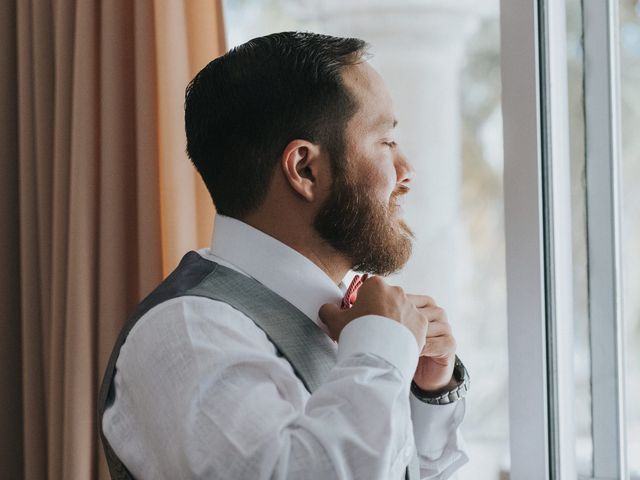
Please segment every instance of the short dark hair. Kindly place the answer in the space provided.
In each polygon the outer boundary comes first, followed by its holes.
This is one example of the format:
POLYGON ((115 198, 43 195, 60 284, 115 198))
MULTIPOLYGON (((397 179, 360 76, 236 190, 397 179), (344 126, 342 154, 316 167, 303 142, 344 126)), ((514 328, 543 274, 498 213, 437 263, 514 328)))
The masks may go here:
POLYGON ((344 148, 344 129, 357 108, 357 102, 341 80, 341 68, 360 62, 367 54, 368 43, 356 38, 343 38, 305 32, 282 32, 252 39, 215 59, 202 69, 187 86, 185 102, 185 123, 188 155, 203 179, 219 213, 241 219, 260 206, 266 195, 279 158, 287 144, 294 139, 304 139, 325 147, 331 159, 334 174, 344 148))

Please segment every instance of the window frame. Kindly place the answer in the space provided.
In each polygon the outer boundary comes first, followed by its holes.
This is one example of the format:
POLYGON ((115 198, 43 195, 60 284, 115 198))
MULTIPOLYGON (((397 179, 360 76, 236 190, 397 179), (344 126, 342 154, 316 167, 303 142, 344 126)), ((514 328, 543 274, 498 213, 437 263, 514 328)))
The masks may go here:
POLYGON ((501 38, 501 63, 504 163, 505 239, 509 356, 509 373, 510 477, 522 479, 548 479, 550 462, 549 449, 546 322, 543 208, 542 147, 540 102, 541 98, 539 48, 538 11, 536 2, 521 0, 502 0, 500 10, 501 38))
MULTIPOLYGON (((565 4, 554 0, 500 0, 504 172, 505 223, 510 377, 510 442, 512 479, 553 479, 576 478, 573 355, 573 319, 571 245, 571 214, 565 4)), ((593 479, 628 478, 624 424, 623 320, 621 300, 619 170, 620 164, 618 30, 617 0, 583 0, 586 167, 586 183, 588 251, 589 315, 592 367, 593 479)))
POLYGON ((583 0, 585 70, 585 105, 587 209, 589 308, 592 392, 593 470, 594 478, 628 478, 624 398, 624 355, 622 299, 622 273, 620 259, 620 182, 619 173, 621 168, 619 39, 618 0, 583 0))

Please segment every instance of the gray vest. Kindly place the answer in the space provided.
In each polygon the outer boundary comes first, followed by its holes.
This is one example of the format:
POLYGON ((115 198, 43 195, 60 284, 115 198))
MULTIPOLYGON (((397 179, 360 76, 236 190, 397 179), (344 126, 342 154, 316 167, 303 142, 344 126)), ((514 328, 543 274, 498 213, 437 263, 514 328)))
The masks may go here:
MULTIPOLYGON (((182 296, 200 296, 227 303, 251 319, 262 329, 281 355, 288 360, 296 374, 311 394, 323 383, 336 361, 336 350, 332 341, 319 327, 297 308, 255 280, 226 267, 205 259, 192 250, 184 256, 176 269, 138 305, 126 322, 117 340, 108 363, 99 394, 98 407, 98 426, 111 476, 114 480, 128 480, 134 478, 112 449, 102 430, 102 420, 104 412, 113 402, 115 393, 113 383, 116 362, 121 348, 132 328, 141 317, 153 307, 170 299, 182 296)), ((406 479, 419 480, 419 466, 415 454, 406 472, 406 479)))

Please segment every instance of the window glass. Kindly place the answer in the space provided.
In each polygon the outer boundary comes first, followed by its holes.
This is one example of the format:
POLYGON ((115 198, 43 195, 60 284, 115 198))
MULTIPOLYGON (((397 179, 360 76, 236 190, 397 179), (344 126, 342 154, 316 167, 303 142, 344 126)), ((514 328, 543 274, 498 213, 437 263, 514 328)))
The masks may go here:
POLYGON ((491 15, 481 19, 476 31, 468 38, 460 92, 461 108, 460 114, 461 130, 460 136, 462 169, 460 217, 449 228, 460 228, 462 241, 455 254, 459 257, 457 266, 460 270, 459 287, 452 290, 460 307, 457 328, 461 353, 471 365, 474 373, 473 391, 470 395, 466 422, 463 429, 472 458, 468 466, 461 471, 460 479, 496 479, 507 478, 509 469, 508 378, 508 344, 507 333, 503 186, 503 153, 500 74, 500 37, 497 2, 491 15))
POLYGON ((458 479, 493 480, 506 477, 509 466, 508 412, 508 366, 503 203, 503 160, 500 71, 498 1, 456 2, 336 1, 233 0, 225 2, 225 20, 229 48, 254 37, 281 30, 307 30, 343 36, 356 36, 370 42, 374 56, 370 61, 385 79, 393 97, 399 124, 396 139, 418 173, 405 208, 407 220, 416 234, 414 255, 404 270, 389 280, 411 292, 431 295, 447 311, 458 341, 458 353, 470 370, 472 380, 463 432, 471 459, 458 475, 458 479))
POLYGON ((640 256, 638 252, 640 244, 640 137, 638 133, 640 126, 640 2, 633 0, 621 0, 619 4, 620 26, 620 56, 621 68, 622 166, 621 172, 622 194, 622 229, 623 305, 624 311, 626 350, 626 395, 628 451, 629 464, 632 475, 640 477, 640 406, 640 396, 640 256))
POLYGON ((578 474, 588 477, 592 475, 592 457, 593 445, 591 429, 591 368, 589 326, 587 239, 586 202, 586 169, 584 99, 583 79, 584 73, 582 7, 582 0, 566 0, 567 28, 567 41, 569 122, 570 138, 572 231, 573 277, 574 351, 576 454, 576 466, 578 474))

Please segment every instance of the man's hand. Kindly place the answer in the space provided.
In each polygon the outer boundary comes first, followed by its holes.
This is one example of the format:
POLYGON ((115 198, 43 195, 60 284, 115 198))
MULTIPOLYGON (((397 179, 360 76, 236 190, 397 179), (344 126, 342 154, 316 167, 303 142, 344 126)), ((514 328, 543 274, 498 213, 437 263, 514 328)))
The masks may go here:
POLYGON ((423 351, 427 340, 427 331, 429 324, 428 312, 416 305, 428 303, 429 298, 415 295, 408 295, 399 287, 389 285, 380 277, 375 276, 368 279, 364 282, 358 291, 357 299, 350 309, 342 310, 335 304, 324 304, 319 311, 320 319, 326 324, 333 339, 337 341, 343 328, 354 319, 367 315, 380 315, 403 324, 411 331, 416 339, 419 351, 423 351))
POLYGON ((429 325, 425 343, 422 349, 414 378, 414 382, 423 390, 435 393, 449 390, 455 386, 455 382, 452 377, 455 364, 456 341, 453 336, 445 311, 435 303, 431 297, 408 295, 408 297, 428 319, 429 325))

